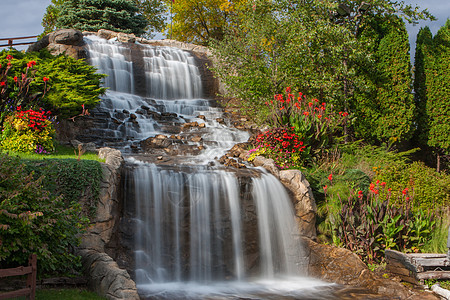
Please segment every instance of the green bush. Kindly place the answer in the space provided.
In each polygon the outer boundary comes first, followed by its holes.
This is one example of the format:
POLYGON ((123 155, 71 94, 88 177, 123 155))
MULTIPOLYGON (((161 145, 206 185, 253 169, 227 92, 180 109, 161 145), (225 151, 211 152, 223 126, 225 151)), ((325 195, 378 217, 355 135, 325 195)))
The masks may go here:
POLYGON ((79 266, 80 260, 70 250, 79 243, 77 236, 83 231, 87 224, 87 219, 82 216, 80 203, 64 203, 62 197, 56 197, 49 194, 42 186, 43 178, 35 179, 32 173, 28 173, 18 159, 0 153, 0 268, 13 267, 26 264, 31 253, 36 253, 38 258, 38 272, 45 275, 72 273, 75 267, 79 266))
POLYGON ((450 204, 450 175, 444 172, 438 173, 432 168, 428 167, 422 162, 413 162, 408 164, 396 163, 377 169, 376 174, 376 179, 386 182, 392 189, 392 202, 401 206, 401 191, 408 187, 408 193, 414 198, 413 209, 432 210, 437 207, 445 206, 450 204))
POLYGON ((43 177, 43 184, 48 191, 53 195, 62 195, 64 202, 68 205, 75 203, 82 203, 82 210, 85 215, 93 216, 96 210, 98 200, 99 196, 100 184, 102 177, 102 169, 99 161, 70 159, 46 159, 44 160, 24 160, 26 170, 34 173, 34 178, 43 177))

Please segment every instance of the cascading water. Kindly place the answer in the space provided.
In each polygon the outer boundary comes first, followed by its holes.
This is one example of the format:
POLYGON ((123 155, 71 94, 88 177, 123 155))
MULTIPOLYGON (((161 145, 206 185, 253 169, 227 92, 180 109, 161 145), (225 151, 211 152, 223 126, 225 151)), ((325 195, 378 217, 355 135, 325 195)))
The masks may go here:
POLYGON ((171 156, 172 164, 148 163, 149 157, 157 155, 162 161, 165 156, 161 149, 146 155, 134 155, 127 158, 124 209, 132 224, 135 279, 141 296, 146 299, 210 299, 220 295, 221 299, 249 298, 264 299, 277 299, 281 295, 286 299, 325 299, 324 291, 329 285, 304 277, 307 261, 303 252, 291 202, 283 186, 275 177, 259 169, 248 169, 237 174, 233 170, 214 166, 213 161, 236 143, 247 141, 249 134, 227 126, 216 119, 224 115, 221 110, 202 97, 202 85, 200 75, 194 59, 189 53, 172 48, 138 45, 133 49, 95 37, 87 37, 90 61, 103 73, 108 74, 104 84, 109 88, 96 113, 105 115, 111 121, 96 129, 96 134, 112 145, 119 147, 127 154, 141 140, 167 133, 167 128, 191 122, 205 123, 204 128, 198 130, 201 134, 201 142, 191 140, 189 133, 181 132, 178 139, 190 147, 201 149, 199 155, 171 156))

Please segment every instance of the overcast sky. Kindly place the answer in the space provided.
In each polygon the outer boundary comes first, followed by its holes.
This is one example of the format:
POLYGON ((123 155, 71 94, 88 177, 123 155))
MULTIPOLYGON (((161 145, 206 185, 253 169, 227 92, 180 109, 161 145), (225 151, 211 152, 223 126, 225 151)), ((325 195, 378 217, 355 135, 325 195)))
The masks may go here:
MULTIPOLYGON (((46 8, 51 2, 50 0, 2 0, 2 14, 0 18, 0 38, 4 38, 28 36, 39 35, 43 30, 41 24, 42 18, 46 8)), ((417 26, 407 25, 408 30, 412 47, 414 50, 415 39, 420 27, 429 26, 434 35, 450 16, 450 0, 405 0, 405 3, 416 5, 422 8, 427 8, 439 20, 434 22, 426 21, 421 21, 417 26)), ((0 41, 0 44, 5 44, 5 41, 0 41)))

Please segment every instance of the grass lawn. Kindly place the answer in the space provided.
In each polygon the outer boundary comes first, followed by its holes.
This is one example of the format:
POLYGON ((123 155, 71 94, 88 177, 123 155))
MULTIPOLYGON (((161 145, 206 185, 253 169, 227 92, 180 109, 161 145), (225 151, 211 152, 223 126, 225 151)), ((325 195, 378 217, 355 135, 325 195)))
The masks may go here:
MULTIPOLYGON (((17 156, 23 159, 32 160, 55 159, 77 159, 78 155, 74 151, 76 150, 72 147, 66 146, 58 144, 55 148, 55 152, 50 154, 41 154, 33 153, 31 154, 27 153, 23 153, 8 151, 9 156, 17 156)), ((93 152, 87 152, 81 155, 80 159, 85 160, 94 160, 102 162, 106 161, 103 159, 99 159, 97 153, 93 152)))
POLYGON ((85 300, 89 299, 96 300, 102 300, 107 298, 101 297, 94 293, 83 289, 45 289, 41 290, 37 290, 36 295, 36 299, 49 300, 62 300, 60 299, 69 300, 85 300))

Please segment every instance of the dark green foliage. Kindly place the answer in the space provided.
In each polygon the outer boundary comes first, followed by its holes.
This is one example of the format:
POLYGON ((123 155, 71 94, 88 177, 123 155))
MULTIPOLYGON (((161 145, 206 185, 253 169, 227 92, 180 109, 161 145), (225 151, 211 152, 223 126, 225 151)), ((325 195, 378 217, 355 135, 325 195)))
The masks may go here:
POLYGON ((415 107, 413 102, 411 80, 409 46, 408 35, 402 20, 394 17, 386 21, 387 32, 380 41, 376 55, 378 61, 377 66, 380 70, 383 76, 377 86, 377 97, 371 101, 377 102, 379 115, 377 119, 377 127, 373 128, 379 141, 390 142, 398 142, 408 140, 411 136, 413 131, 412 128, 415 107))
POLYGON ((26 264, 31 253, 36 253, 38 258, 38 273, 47 275, 62 274, 69 272, 73 272, 73 268, 79 266, 79 259, 71 253, 73 248, 79 241, 77 237, 84 229, 88 220, 82 216, 80 203, 65 203, 61 197, 51 196, 42 186, 43 178, 35 179, 32 174, 28 173, 18 159, 0 153, 0 268, 13 267, 26 264))
POLYGON ((415 134, 415 139, 422 145, 427 145, 428 127, 428 116, 426 107, 427 103, 426 68, 430 66, 432 63, 430 54, 432 50, 433 39, 432 38, 432 34, 428 26, 424 28, 421 28, 417 36, 415 54, 414 90, 414 98, 416 106, 416 120, 417 126, 415 134))
POLYGON ((355 101, 351 107, 351 111, 355 114, 354 125, 356 136, 372 142, 391 144, 408 141, 414 131, 413 124, 415 107, 412 94, 408 35, 403 20, 393 15, 383 16, 373 17, 362 29, 359 41, 366 44, 367 53, 373 53, 374 60, 371 65, 362 66, 358 73, 360 78, 364 78, 367 85, 364 89, 357 90, 355 94, 355 101))
POLYGON ((58 115, 63 118, 71 117, 81 113, 83 104, 87 108, 92 108, 100 101, 99 96, 105 92, 104 88, 100 87, 101 80, 105 75, 95 73, 95 68, 89 65, 84 60, 79 60, 63 55, 53 56, 45 50, 39 52, 23 53, 16 50, 4 50, 0 52, 0 64, 6 65, 6 56, 11 55, 15 58, 11 60, 11 68, 8 74, 8 88, 5 100, 12 99, 9 107, 0 107, 4 112, 7 110, 15 110, 15 105, 22 105, 22 108, 37 108, 42 107, 52 111, 52 115, 58 115), (29 61, 36 61, 36 65, 33 68, 35 77, 29 85, 28 95, 32 95, 32 100, 18 104, 15 100, 18 96, 14 83, 13 76, 20 78, 29 61), (49 78, 46 89, 43 77, 49 78), (44 89, 47 93, 42 97, 44 89))
POLYGON ((450 154, 450 107, 448 101, 450 93, 450 18, 444 26, 440 28, 433 40, 432 64, 426 68, 427 103, 426 107, 429 120, 429 126, 428 145, 439 149, 445 154, 450 154))
POLYGON ((100 184, 102 177, 102 170, 99 162, 90 160, 62 159, 47 159, 42 161, 32 160, 25 160, 26 169, 34 173, 35 178, 44 176, 43 183, 46 189, 53 195, 62 195, 63 199, 66 204, 75 203, 81 203, 84 213, 92 217, 95 215, 99 194, 100 184))
POLYGON ((106 75, 95 73, 95 68, 89 65, 84 60, 78 60, 68 56, 62 55, 55 57, 50 57, 42 63, 38 69, 38 73, 50 78, 49 84, 50 88, 44 100, 45 102, 53 112, 63 118, 72 117, 81 113, 83 104, 87 110, 93 107, 100 101, 99 96, 105 92, 105 88, 100 87, 101 80, 106 75))
POLYGON ((101 28, 118 32, 133 33, 139 36, 144 33, 148 23, 144 16, 138 13, 139 9, 133 0, 67 0, 61 4, 59 13, 56 24, 56 28, 73 28, 82 31, 97 31, 101 28))

